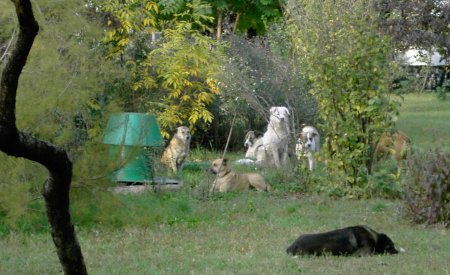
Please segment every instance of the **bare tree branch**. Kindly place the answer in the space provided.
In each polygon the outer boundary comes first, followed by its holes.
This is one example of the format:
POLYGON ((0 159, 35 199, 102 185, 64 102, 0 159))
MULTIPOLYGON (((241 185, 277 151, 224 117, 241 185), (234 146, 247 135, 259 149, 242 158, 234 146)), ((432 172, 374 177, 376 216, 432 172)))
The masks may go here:
POLYGON ((9 41, 7 46, 3 54, 0 58, 0 63, 1 63, 3 59, 7 56, 8 51, 14 39, 16 31, 16 28, 15 28, 11 37, 10 41, 9 41))

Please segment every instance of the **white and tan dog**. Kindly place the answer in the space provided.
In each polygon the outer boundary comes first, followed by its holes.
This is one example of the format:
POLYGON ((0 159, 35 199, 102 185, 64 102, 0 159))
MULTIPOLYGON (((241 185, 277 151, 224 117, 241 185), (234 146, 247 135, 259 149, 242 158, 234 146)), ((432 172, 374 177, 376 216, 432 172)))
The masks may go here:
POLYGON ((257 136, 255 132, 253 131, 248 131, 246 135, 245 136, 244 147, 248 148, 247 149, 245 156, 245 158, 252 159, 256 159, 256 151, 259 147, 263 145, 261 136, 257 136))
POLYGON ((278 107, 270 107, 270 117, 267 129, 262 138, 263 148, 256 151, 257 164, 265 166, 270 166, 274 165, 279 168, 287 163, 288 155, 288 146, 290 133, 289 124, 289 119, 290 113, 287 107, 282 106, 278 107))
POLYGON ((227 158, 223 159, 217 159, 213 161, 209 169, 210 172, 216 175, 216 179, 210 191, 212 193, 216 192, 243 191, 253 188, 259 191, 270 191, 270 186, 266 183, 264 179, 260 174, 254 173, 250 173, 238 174, 232 171, 228 164, 227 158))
POLYGON ((189 153, 190 144, 191 140, 191 136, 189 128, 186 126, 179 126, 176 131, 168 146, 163 153, 161 160, 161 163, 170 169, 174 172, 177 172, 181 170, 185 160, 189 153))
POLYGON ((300 135, 296 143, 296 155, 300 162, 303 157, 308 157, 308 166, 311 171, 315 169, 316 167, 315 152, 319 152, 320 140, 320 135, 316 128, 312 126, 303 127, 300 135))

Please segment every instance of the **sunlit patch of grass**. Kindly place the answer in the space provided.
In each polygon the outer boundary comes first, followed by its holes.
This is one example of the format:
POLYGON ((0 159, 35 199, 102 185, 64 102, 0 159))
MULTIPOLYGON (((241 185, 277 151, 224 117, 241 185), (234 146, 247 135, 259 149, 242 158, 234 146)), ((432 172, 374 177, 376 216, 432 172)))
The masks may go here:
POLYGON ((404 97, 405 99, 400 110, 400 115, 397 124, 397 128, 405 132, 411 139, 414 146, 425 148, 432 148, 436 141, 444 144, 442 145, 450 149, 450 100, 439 100, 434 93, 424 93, 422 94, 406 94, 404 97))

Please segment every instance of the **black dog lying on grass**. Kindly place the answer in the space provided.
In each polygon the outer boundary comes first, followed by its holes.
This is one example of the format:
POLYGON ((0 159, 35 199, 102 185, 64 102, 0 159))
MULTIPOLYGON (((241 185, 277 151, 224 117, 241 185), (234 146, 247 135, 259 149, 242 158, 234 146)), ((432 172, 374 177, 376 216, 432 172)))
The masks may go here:
POLYGON ((382 254, 386 253, 390 254, 394 254, 398 253, 392 240, 386 235, 382 233, 378 233, 372 229, 366 226, 352 226, 327 232, 315 234, 308 234, 300 235, 287 249, 287 254, 298 255, 314 255, 319 256, 324 254, 341 255, 351 255, 362 256, 374 254, 382 254))

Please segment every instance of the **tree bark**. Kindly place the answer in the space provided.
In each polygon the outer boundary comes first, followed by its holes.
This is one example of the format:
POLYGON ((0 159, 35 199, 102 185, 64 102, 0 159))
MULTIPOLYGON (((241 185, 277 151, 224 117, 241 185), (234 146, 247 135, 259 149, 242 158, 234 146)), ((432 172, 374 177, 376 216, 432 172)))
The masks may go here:
POLYGON ((1 76, 0 89, 0 150, 11 156, 22 157, 39 163, 47 168, 49 175, 44 186, 43 194, 46 205, 46 210, 51 229, 52 238, 55 245, 59 259, 65 274, 88 274, 85 265, 80 246, 76 237, 69 210, 69 193, 72 177, 72 164, 65 150, 58 148, 52 144, 38 139, 27 133, 19 132, 16 126, 15 108, 18 80, 39 29, 38 24, 34 17, 30 0, 12 0, 15 6, 20 28, 17 40, 7 61, 1 76))
POLYGON ((222 31, 222 11, 220 10, 218 10, 218 20, 217 25, 216 38, 219 43, 221 41, 222 31))

